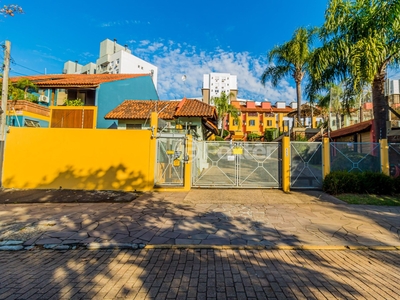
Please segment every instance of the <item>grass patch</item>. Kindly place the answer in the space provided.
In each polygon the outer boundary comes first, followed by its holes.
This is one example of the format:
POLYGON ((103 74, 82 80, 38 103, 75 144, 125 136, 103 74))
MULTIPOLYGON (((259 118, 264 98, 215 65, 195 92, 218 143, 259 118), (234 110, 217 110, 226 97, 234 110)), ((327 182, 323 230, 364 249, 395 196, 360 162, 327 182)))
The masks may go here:
POLYGON ((350 204, 369 205, 392 206, 400 206, 400 195, 388 196, 390 195, 383 195, 361 194, 341 194, 334 196, 337 198, 350 204))

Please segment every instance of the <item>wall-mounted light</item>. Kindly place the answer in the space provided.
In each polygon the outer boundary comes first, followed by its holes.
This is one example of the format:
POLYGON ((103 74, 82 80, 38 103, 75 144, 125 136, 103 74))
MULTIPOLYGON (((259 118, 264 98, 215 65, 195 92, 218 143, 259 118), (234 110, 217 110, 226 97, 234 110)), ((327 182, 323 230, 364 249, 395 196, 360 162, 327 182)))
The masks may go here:
POLYGON ((246 121, 243 121, 243 125, 246 126, 246 121))
POLYGON ((260 125, 263 126, 264 126, 263 122, 261 122, 260 125))

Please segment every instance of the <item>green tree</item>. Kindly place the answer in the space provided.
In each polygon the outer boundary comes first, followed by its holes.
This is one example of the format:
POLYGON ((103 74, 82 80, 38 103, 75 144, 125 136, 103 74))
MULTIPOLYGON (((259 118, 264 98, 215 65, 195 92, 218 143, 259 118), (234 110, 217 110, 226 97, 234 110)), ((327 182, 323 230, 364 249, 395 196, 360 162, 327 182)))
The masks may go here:
POLYGON ((322 40, 322 46, 314 51, 313 60, 311 66, 313 77, 312 88, 308 89, 311 94, 317 90, 322 89, 330 83, 346 81, 349 92, 355 94, 359 93, 366 84, 372 84, 372 96, 375 124, 375 128, 378 138, 386 138, 386 122, 388 114, 388 104, 384 94, 384 85, 387 74, 387 66, 398 66, 400 55, 400 0, 331 0, 325 14, 325 21, 319 34, 322 40))
POLYGON ((28 97, 29 91, 37 91, 37 87, 33 82, 26 78, 20 78, 14 86, 19 89, 24 91, 23 99, 26 100, 28 97))
POLYGON ((221 124, 221 137, 223 137, 224 127, 224 125, 228 116, 229 115, 234 118, 234 120, 238 121, 239 119, 239 110, 231 104, 230 103, 230 99, 233 95, 231 92, 228 96, 226 93, 222 92, 220 97, 212 97, 212 102, 215 105, 217 112, 219 124, 221 124))
POLYGON ((309 61, 312 54, 311 47, 316 30, 315 28, 308 29, 304 28, 298 28, 295 32, 291 40, 281 45, 276 46, 267 54, 268 62, 271 64, 264 71, 261 77, 261 83, 265 86, 266 81, 271 80, 272 85, 275 87, 278 85, 279 81, 288 76, 291 76, 294 80, 296 85, 297 107, 297 118, 300 123, 301 111, 302 93, 301 84, 308 70, 309 61))

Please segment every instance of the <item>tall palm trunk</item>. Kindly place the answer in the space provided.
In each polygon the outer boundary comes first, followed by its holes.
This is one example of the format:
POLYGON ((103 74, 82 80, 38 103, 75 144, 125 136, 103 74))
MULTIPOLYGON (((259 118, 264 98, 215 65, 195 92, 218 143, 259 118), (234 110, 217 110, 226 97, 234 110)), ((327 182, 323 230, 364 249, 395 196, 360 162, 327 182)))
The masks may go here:
POLYGON ((301 81, 296 80, 296 87, 297 105, 297 118, 299 123, 301 123, 301 104, 302 100, 301 91, 301 81))
POLYGON ((375 126, 375 135, 378 141, 380 139, 385 139, 387 136, 387 129, 386 122, 388 118, 388 105, 387 100, 384 94, 384 85, 385 73, 381 72, 380 74, 375 75, 372 87, 373 110, 375 126))

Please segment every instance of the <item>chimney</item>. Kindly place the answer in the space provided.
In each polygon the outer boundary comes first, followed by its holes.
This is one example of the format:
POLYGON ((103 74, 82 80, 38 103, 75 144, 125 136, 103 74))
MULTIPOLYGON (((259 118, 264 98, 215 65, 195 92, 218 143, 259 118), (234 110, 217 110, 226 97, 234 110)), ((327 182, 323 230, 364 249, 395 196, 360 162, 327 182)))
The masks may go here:
POLYGON ((114 38, 114 53, 116 53, 116 45, 117 39, 114 38))
POLYGON ((75 72, 77 72, 78 62, 76 59, 75 64, 75 72))

